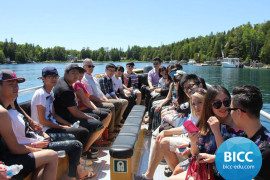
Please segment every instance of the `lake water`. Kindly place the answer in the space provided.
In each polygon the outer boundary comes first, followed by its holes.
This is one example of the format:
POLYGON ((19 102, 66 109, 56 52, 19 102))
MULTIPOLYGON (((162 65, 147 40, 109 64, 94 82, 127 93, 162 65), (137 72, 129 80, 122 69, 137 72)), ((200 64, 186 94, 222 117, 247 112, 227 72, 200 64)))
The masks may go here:
MULTIPOLYGON (((184 65, 182 69, 188 73, 194 73, 204 78, 206 82, 213 85, 218 84, 222 85, 227 88, 231 92, 234 86, 242 85, 246 84, 255 85, 260 88, 263 94, 264 105, 263 109, 270 114, 270 70, 264 69, 245 69, 227 68, 208 66, 202 66, 184 65)), ((17 76, 21 76, 25 78, 26 82, 19 85, 21 89, 29 88, 42 85, 42 81, 36 78, 41 76, 41 69, 47 66, 52 66, 56 67, 58 71, 60 76, 63 76, 65 67, 68 63, 38 63, 36 64, 18 64, 0 65, 0 69, 4 69, 6 68, 11 69, 17 73, 17 76)), ((95 63, 96 67, 95 66, 94 74, 100 73, 104 73, 106 63, 95 63)), ((24 94, 19 97, 18 101, 21 102, 31 99, 32 93, 28 94, 24 94)), ((153 65, 149 62, 144 63, 135 63, 135 68, 142 68, 146 66, 153 65)), ((262 117, 262 121, 270 130, 270 124, 267 120, 262 117)), ((115 65, 123 65, 125 68, 125 63, 120 62, 116 62, 115 65)), ((168 64, 163 64, 166 66, 168 64)))

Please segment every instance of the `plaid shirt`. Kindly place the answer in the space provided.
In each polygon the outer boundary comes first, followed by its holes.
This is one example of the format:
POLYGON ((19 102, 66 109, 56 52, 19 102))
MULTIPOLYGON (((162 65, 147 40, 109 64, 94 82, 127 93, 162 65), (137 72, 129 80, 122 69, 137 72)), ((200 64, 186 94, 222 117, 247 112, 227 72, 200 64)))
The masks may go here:
POLYGON ((105 77, 100 78, 99 81, 100 87, 102 92, 107 96, 108 95, 112 95, 110 94, 114 93, 113 87, 113 83, 111 78, 105 76, 105 77))

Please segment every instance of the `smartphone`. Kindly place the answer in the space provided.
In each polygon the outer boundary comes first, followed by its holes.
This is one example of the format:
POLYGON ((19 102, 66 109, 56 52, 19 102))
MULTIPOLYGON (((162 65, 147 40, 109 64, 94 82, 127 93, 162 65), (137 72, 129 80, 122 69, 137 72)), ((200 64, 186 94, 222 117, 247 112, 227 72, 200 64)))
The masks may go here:
POLYGON ((195 133, 199 131, 198 127, 191 121, 185 121, 183 124, 183 125, 185 128, 187 132, 191 133, 195 133))

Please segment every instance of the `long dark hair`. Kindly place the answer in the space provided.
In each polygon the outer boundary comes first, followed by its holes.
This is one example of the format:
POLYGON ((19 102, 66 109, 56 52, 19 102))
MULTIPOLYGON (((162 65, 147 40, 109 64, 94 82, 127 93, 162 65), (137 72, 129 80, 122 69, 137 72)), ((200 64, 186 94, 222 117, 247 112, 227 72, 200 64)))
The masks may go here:
POLYGON ((218 94, 223 93, 227 95, 230 101, 230 94, 226 88, 222 86, 218 85, 213 85, 207 89, 206 97, 204 102, 203 109, 200 119, 198 123, 198 126, 200 130, 202 135, 206 135, 210 130, 211 132, 210 127, 207 122, 207 121, 211 116, 215 116, 215 115, 212 109, 212 104, 215 98, 218 94))

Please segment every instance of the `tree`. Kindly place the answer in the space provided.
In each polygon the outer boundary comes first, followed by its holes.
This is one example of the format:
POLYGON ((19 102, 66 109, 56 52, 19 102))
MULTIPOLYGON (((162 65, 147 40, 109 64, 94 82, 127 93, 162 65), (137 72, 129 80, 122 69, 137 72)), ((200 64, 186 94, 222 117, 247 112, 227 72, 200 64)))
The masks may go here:
POLYGON ((260 57, 262 61, 263 62, 269 64, 270 62, 270 30, 269 30, 266 36, 265 40, 264 45, 261 50, 260 57))
POLYGON ((6 58, 5 57, 3 50, 0 50, 0 63, 4 63, 6 58))

